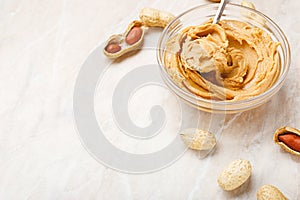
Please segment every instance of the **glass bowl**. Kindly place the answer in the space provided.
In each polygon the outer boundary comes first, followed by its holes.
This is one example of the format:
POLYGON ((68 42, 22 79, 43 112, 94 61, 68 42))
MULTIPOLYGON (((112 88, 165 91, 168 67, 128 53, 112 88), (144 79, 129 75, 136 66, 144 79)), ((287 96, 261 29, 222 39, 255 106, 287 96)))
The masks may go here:
POLYGON ((157 59, 160 67, 161 75, 165 83, 171 91, 172 91, 181 99, 185 102, 201 110, 210 112, 235 113, 245 111, 260 106, 269 100, 273 95, 277 93, 282 86, 286 78, 289 69, 290 61, 290 48, 286 37, 280 28, 269 18, 260 12, 240 5, 228 3, 220 20, 236 20, 248 23, 261 29, 268 33, 275 42, 281 42, 278 48, 280 71, 277 80, 268 90, 256 96, 244 100, 234 101, 222 100, 224 101, 206 99, 192 93, 183 87, 180 87, 171 77, 168 73, 165 67, 164 54, 166 50, 166 44, 170 38, 174 37, 187 27, 191 26, 200 25, 206 22, 210 19, 213 18, 218 8, 218 4, 211 4, 201 5, 186 11, 175 18, 164 30, 159 40, 157 52, 157 59))

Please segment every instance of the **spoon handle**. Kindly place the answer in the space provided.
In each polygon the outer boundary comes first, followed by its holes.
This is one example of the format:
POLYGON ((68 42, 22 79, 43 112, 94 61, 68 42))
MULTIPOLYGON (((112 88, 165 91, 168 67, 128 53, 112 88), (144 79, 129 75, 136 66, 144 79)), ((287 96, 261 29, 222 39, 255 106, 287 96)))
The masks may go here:
POLYGON ((219 21, 221 17, 226 5, 229 1, 230 0, 221 0, 221 1, 218 8, 217 12, 213 20, 213 24, 217 24, 219 21))

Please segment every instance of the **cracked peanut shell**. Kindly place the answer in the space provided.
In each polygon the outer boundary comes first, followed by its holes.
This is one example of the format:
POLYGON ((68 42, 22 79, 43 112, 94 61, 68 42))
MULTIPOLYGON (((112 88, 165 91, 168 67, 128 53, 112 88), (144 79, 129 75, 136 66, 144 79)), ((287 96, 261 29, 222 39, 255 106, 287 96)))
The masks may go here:
POLYGON ((192 129, 187 129, 185 130, 180 134, 183 141, 189 148, 196 150, 209 150, 213 149, 216 144, 216 139, 214 135, 215 134, 210 133, 210 132, 198 129, 194 129, 190 128, 192 129))
POLYGON ((104 46, 103 53, 109 58, 115 59, 129 52, 137 49, 141 47, 143 43, 144 35, 145 30, 144 29, 142 22, 135 20, 129 24, 126 30, 123 34, 118 34, 110 36, 110 37, 106 42, 104 46), (128 43, 127 39, 128 35, 133 28, 134 28, 137 27, 139 31, 141 31, 139 35, 134 35, 138 38, 135 39, 137 40, 132 43, 128 43), (115 48, 110 48, 112 46, 115 48))
POLYGON ((284 127, 278 128, 274 134, 274 142, 279 145, 286 151, 292 154, 300 156, 300 131, 297 129, 290 127, 286 126, 284 127))

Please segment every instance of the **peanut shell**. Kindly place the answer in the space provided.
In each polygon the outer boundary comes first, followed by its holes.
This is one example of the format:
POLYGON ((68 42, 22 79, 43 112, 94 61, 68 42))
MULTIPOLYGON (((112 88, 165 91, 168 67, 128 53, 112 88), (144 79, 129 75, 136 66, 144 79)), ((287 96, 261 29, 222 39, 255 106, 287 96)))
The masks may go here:
MULTIPOLYGON (((261 24, 261 25, 265 25, 266 21, 263 17, 255 13, 244 11, 241 13, 248 18, 252 19, 257 22, 261 24)), ((246 0, 243 0, 241 3, 242 6, 256 10, 256 9, 255 5, 251 2, 246 0)))
POLYGON ((274 186, 270 185, 265 185, 261 187, 260 188, 257 193, 257 200, 287 200, 287 199, 282 193, 279 189, 274 186))
POLYGON ((207 131, 205 131, 198 129, 186 129, 180 134, 183 141, 189 148, 196 150, 209 150, 213 149, 216 144, 216 140, 215 135, 207 131))
POLYGON ((153 27, 166 27, 175 17, 173 14, 155 9, 151 8, 144 8, 140 11, 140 15, 139 16, 144 26, 153 27))
POLYGON ((241 5, 252 9, 256 9, 253 3, 249 1, 245 0, 243 0, 241 3, 241 5))
POLYGON ((218 178, 218 183, 223 190, 227 191, 231 191, 238 188, 239 187, 247 181, 251 175, 251 172, 252 168, 250 162, 246 160, 239 159, 232 162, 222 171, 218 178))
POLYGON ((274 134, 274 138, 273 138, 275 143, 279 145, 286 151, 292 154, 300 156, 300 152, 297 151, 293 149, 287 144, 286 144, 282 141, 280 141, 279 136, 282 135, 286 134, 291 133, 295 135, 300 137, 300 131, 297 129, 290 127, 286 126, 284 127, 278 128, 274 134))
POLYGON ((104 46, 103 53, 109 58, 115 59, 129 52, 139 48, 143 44, 144 34, 145 31, 144 30, 143 24, 139 21, 135 20, 129 24, 126 30, 123 34, 112 35, 106 42, 104 46), (133 29, 135 27, 140 27, 142 30, 142 34, 139 38, 139 40, 132 44, 130 44, 130 45, 125 42, 127 34, 131 31, 132 27, 133 29), (115 44, 120 46, 121 48, 119 51, 115 52, 108 52, 106 48, 106 47, 110 45, 111 44, 115 44))

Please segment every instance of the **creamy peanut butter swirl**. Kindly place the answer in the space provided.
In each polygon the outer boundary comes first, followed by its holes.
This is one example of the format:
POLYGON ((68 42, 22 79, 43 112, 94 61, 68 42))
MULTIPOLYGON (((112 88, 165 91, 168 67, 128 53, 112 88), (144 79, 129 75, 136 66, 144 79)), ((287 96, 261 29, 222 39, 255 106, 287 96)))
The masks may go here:
POLYGON ((224 100, 236 101, 246 99, 261 94, 271 87, 277 79, 280 72, 279 57, 277 50, 279 43, 273 41, 269 34, 257 27, 251 26, 243 22, 232 20, 224 20, 212 25, 211 21, 199 26, 192 26, 183 30, 182 33, 170 39, 167 45, 164 57, 165 65, 168 72, 175 82, 197 95, 207 99, 224 100))

